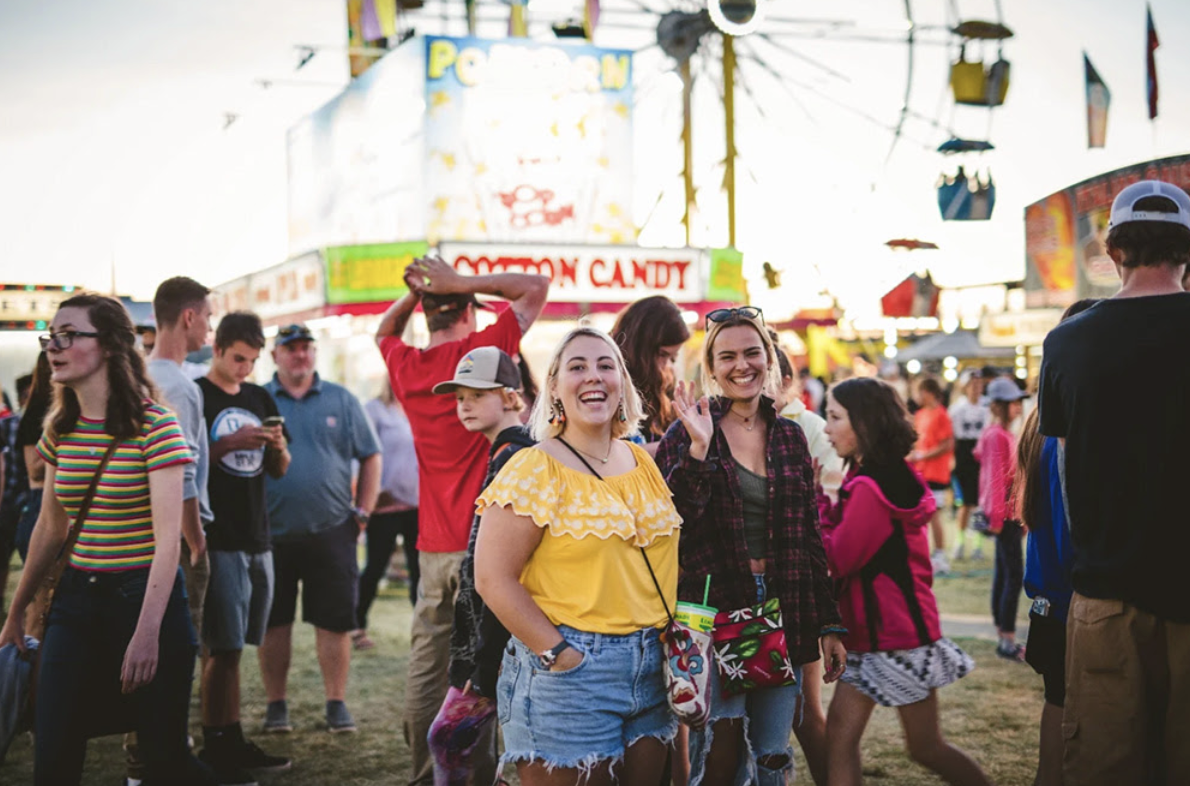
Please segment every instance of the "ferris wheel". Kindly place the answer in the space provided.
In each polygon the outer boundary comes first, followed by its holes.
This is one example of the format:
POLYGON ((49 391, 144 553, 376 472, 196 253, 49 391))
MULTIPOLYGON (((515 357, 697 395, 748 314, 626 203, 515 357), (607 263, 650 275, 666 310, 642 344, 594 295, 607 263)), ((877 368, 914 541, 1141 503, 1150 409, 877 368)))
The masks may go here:
POLYGON ((465 7, 456 0, 401 0, 403 24, 423 33, 504 37, 510 33, 510 16, 518 16, 528 37, 589 37, 595 44, 634 51, 635 124, 638 137, 669 142, 662 153, 637 154, 641 230, 679 218, 688 246, 711 221, 726 225, 726 245, 735 246, 738 193, 773 187, 773 149, 786 149, 789 155, 839 162, 851 176, 878 188, 890 167, 914 167, 924 190, 936 186, 943 219, 987 218, 994 203, 994 184, 980 171, 991 158, 994 109, 1004 102, 1010 79, 1004 41, 1011 37, 998 0, 843 0, 811 6, 791 0, 533 0, 522 6, 519 0, 476 0, 465 7), (946 170, 935 185, 938 167, 946 170))

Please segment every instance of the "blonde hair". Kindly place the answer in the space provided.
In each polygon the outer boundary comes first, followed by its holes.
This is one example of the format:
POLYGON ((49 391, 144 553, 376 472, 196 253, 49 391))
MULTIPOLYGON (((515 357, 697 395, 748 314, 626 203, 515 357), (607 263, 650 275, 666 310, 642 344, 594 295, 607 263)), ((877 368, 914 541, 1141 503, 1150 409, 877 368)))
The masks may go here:
POLYGON ((607 344, 620 376, 621 390, 621 404, 625 419, 621 422, 618 411, 613 414, 611 425, 611 438, 618 439, 635 435, 644 416, 641 399, 628 372, 621 351, 609 335, 593 327, 581 326, 571 331, 561 340, 552 353, 541 389, 542 393, 535 402, 528 422, 531 435, 535 441, 561 436, 565 430, 565 423, 550 422, 553 407, 557 379, 565 349, 575 339, 584 336, 598 338, 607 344))
POLYGON ((704 341, 702 353, 702 379, 704 390, 717 395, 722 395, 722 390, 712 373, 714 344, 720 333, 727 328, 746 326, 756 331, 764 348, 768 362, 765 384, 762 393, 775 399, 782 390, 782 382, 779 363, 776 355, 777 351, 768 331, 759 319, 737 315, 721 322, 712 322, 704 341))

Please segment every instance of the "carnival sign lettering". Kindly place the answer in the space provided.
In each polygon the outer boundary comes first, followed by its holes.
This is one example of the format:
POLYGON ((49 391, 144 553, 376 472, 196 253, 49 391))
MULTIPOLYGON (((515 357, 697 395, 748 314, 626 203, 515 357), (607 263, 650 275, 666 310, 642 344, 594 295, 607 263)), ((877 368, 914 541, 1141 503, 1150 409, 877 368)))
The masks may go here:
POLYGON ((443 259, 463 275, 479 275, 504 272, 526 272, 549 276, 551 283, 550 300, 558 302, 625 302, 648 294, 663 294, 678 302, 694 302, 703 299, 703 252, 696 249, 654 249, 625 246, 541 246, 444 243, 440 246, 443 259))

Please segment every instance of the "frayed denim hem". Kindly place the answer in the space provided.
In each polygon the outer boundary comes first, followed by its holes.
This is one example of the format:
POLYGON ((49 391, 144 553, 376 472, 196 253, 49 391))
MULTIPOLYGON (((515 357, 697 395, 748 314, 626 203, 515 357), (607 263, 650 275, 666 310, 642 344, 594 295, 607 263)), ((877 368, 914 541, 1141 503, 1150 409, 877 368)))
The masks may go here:
POLYGON ((506 753, 501 757, 499 769, 503 769, 506 764, 518 765, 540 763, 549 772, 560 769, 573 769, 579 773, 578 783, 585 783, 596 768, 606 763, 610 771, 623 761, 624 756, 623 752, 616 756, 602 756, 595 752, 575 761, 560 761, 535 751, 524 753, 512 754, 506 753))
POLYGON ((652 733, 641 734, 629 741, 626 747, 630 748, 642 739, 656 739, 665 745, 670 745, 676 739, 679 729, 679 724, 675 718, 668 728, 652 733))

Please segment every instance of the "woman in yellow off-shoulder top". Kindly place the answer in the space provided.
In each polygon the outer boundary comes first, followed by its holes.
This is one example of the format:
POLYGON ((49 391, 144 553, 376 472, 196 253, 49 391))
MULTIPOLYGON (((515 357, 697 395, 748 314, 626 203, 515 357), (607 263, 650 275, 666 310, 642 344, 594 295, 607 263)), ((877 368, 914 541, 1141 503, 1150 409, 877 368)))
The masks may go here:
POLYGON ((635 432, 643 410, 618 348, 606 334, 584 326, 569 333, 556 348, 529 424, 538 445, 515 454, 477 500, 482 515, 476 550, 476 581, 485 602, 512 634, 497 687, 498 717, 505 737, 505 761, 514 761, 525 786, 571 783, 658 782, 678 723, 667 705, 659 636, 676 599, 679 518, 663 478, 645 450, 621 439, 635 432))

